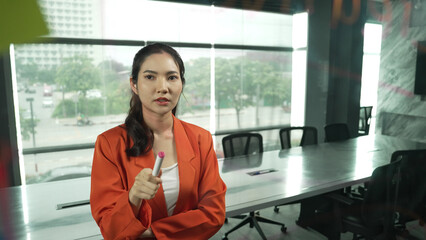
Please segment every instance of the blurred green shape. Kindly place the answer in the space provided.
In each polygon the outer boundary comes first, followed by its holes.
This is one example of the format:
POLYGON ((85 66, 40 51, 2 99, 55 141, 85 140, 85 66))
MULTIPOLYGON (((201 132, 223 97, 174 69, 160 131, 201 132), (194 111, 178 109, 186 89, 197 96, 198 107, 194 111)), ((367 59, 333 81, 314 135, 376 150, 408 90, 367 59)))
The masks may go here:
POLYGON ((48 28, 44 20, 36 0, 0 0, 0 52, 7 50, 11 43, 24 43, 34 41, 37 37, 48 34, 49 32, 48 28))

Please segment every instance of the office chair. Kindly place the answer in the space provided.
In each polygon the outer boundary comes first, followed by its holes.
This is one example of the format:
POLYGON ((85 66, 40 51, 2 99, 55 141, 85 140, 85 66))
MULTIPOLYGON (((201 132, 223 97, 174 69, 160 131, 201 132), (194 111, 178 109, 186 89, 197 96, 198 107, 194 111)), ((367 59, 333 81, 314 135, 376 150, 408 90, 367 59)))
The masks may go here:
POLYGON ((325 133, 325 142, 330 142, 341 141, 346 140, 350 138, 349 129, 346 123, 334 123, 332 124, 328 124, 324 127, 325 133))
POLYGON ((425 165, 426 157, 426 149, 422 150, 413 150, 397 151, 392 154, 391 163, 381 167, 376 168, 373 172, 367 191, 362 199, 356 198, 346 198, 342 195, 331 195, 330 197, 340 204, 335 212, 336 216, 341 219, 339 224, 340 232, 350 232, 354 234, 353 239, 358 239, 362 237, 368 239, 395 239, 397 234, 405 234, 405 240, 409 234, 405 227, 406 222, 418 219, 424 222, 426 218, 426 210, 425 206, 426 194, 426 187, 424 183, 426 180, 426 169, 425 165))
MULTIPOLYGON (((263 139, 261 135, 257 133, 237 133, 235 134, 231 134, 226 136, 222 139, 222 143, 225 157, 232 157, 237 156, 254 154, 263 152, 263 139)), ((247 224, 252 228, 254 226, 263 239, 267 239, 265 235, 260 227, 258 222, 263 222, 282 226, 281 227, 281 231, 286 233, 286 228, 284 224, 279 222, 275 221, 262 217, 256 212, 252 211, 247 215, 243 215, 235 216, 235 218, 243 219, 241 222, 225 233, 222 239, 227 240, 227 236, 232 232, 238 229, 247 224)), ((227 219, 224 221, 227 222, 227 219)))
POLYGON ((349 232, 353 233, 353 239, 395 239, 393 228, 393 224, 395 213, 396 203, 399 187, 401 168, 401 161, 397 161, 377 168, 372 173, 368 190, 362 199, 356 198, 348 198, 347 196, 339 194, 329 194, 328 197, 334 201, 333 211, 336 219, 335 230, 337 234, 349 232))
MULTIPOLYGON (((279 133, 281 146, 282 149, 287 149, 292 147, 294 143, 292 140, 292 136, 300 136, 299 139, 296 144, 297 146, 301 146, 314 145, 318 143, 317 136, 317 129, 314 127, 307 126, 303 127, 292 127, 284 128, 280 129, 279 133)), ((278 205, 274 207, 274 212, 278 213, 280 211, 279 210, 278 206, 280 206, 297 203, 300 201, 296 201, 296 202, 287 203, 287 204, 278 205)))
POLYGON ((222 144, 225 158, 228 157, 232 157, 237 156, 254 154, 263 152, 263 139, 261 135, 257 133, 235 133, 237 134, 232 134, 225 136, 222 140, 222 144))
POLYGON ((292 141, 292 135, 301 135, 300 139, 297 144, 298 146, 302 146, 313 145, 318 143, 317 138, 317 129, 314 127, 304 126, 306 127, 292 127, 284 128, 280 129, 279 133, 281 146, 282 149, 287 149, 292 147, 293 146, 292 141))
POLYGON ((409 233, 406 228, 406 223, 410 221, 417 220, 424 223, 426 220, 426 166, 426 149, 419 150, 403 150, 394 152, 391 159, 391 163, 402 160, 400 186, 397 209, 398 211, 398 218, 394 220, 396 221, 395 227, 398 234, 405 235, 405 238, 409 238, 409 233))
POLYGON ((358 134, 359 136, 368 135, 369 133, 370 126, 371 120, 372 106, 366 106, 364 107, 360 107, 359 126, 358 130, 358 134))

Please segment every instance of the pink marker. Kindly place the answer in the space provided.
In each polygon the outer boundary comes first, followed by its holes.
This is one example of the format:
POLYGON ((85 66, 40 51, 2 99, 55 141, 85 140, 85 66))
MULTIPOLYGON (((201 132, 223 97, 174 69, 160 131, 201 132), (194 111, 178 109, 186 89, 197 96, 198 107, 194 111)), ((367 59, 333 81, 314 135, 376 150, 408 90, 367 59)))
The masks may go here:
POLYGON ((163 160, 165 156, 165 153, 161 151, 160 151, 157 156, 153 170, 152 175, 154 176, 158 176, 163 160))

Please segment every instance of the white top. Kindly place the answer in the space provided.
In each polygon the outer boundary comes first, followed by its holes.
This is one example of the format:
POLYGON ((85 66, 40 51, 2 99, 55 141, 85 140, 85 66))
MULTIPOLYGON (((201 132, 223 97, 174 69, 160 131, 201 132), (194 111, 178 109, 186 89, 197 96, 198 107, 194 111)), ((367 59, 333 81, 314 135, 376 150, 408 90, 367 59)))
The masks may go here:
POLYGON ((162 168, 162 176, 161 176, 164 193, 167 208, 168 212, 168 215, 171 216, 176 205, 177 200, 179 192, 179 183, 178 164, 176 163, 166 168, 162 168))

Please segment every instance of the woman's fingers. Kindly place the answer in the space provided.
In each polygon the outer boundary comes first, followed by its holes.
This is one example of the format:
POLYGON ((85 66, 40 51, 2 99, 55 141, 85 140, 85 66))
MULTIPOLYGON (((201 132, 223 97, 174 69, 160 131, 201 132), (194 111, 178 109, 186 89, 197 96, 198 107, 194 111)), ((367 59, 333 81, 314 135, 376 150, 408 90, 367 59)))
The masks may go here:
POLYGON ((151 199, 154 197, 158 190, 162 181, 160 177, 156 177, 152 176, 152 169, 146 168, 145 168, 136 176, 134 184, 132 188, 131 194, 141 199, 151 199))

